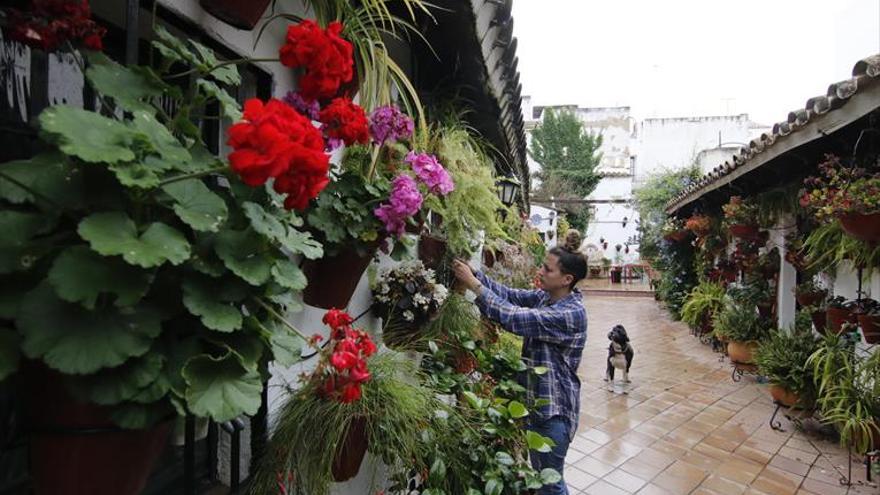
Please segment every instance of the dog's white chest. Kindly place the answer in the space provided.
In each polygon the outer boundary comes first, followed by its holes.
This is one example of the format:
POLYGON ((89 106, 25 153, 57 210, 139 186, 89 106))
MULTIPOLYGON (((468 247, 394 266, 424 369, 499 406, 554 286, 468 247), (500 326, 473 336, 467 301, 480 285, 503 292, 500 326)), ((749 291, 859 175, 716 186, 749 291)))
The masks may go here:
POLYGON ((615 355, 611 357, 610 361, 613 367, 619 369, 624 370, 626 367, 626 359, 625 355, 616 353, 615 355))

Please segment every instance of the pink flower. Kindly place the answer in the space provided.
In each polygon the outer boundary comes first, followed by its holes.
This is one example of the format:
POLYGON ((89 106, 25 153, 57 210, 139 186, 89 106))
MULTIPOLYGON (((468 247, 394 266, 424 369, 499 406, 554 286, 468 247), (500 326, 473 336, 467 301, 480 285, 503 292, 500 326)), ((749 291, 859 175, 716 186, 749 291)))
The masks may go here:
POLYGON ((453 180, 434 155, 426 153, 417 153, 410 151, 405 158, 404 161, 410 164, 417 176, 428 188, 430 192, 444 196, 454 189, 454 184, 453 180))
POLYGON ((403 113, 396 106, 386 105, 375 109, 370 116, 370 129, 374 142, 380 145, 388 141, 396 141, 410 137, 413 134, 414 126, 413 120, 403 113))
POLYGON ((375 216, 384 222, 386 232, 401 237, 404 232, 406 219, 416 214, 421 207, 423 199, 414 180, 407 175, 399 175, 392 181, 392 191, 388 203, 383 203, 373 211, 375 216))

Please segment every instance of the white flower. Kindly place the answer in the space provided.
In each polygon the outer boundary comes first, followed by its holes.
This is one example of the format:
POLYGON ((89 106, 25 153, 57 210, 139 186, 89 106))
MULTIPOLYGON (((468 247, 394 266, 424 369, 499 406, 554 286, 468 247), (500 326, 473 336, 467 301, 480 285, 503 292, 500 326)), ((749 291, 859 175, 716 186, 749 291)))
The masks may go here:
POLYGON ((403 316, 405 320, 410 321, 414 321, 415 317, 412 311, 408 310, 407 310, 403 312, 403 316))

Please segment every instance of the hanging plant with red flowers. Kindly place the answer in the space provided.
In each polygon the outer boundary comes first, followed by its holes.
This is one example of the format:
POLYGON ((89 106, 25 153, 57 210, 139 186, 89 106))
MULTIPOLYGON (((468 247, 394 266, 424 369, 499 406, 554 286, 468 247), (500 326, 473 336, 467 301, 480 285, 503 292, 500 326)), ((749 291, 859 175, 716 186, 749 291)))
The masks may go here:
POLYGON ((279 50, 280 60, 283 65, 293 68, 300 68, 305 70, 299 80, 299 91, 305 98, 313 100, 330 99, 337 95, 341 85, 353 79, 353 51, 352 44, 340 36, 343 29, 342 23, 335 21, 329 23, 326 29, 322 29, 314 20, 303 20, 298 24, 289 26, 285 43, 279 50))
MULTIPOLYGON (((322 129, 331 141, 336 140, 350 146, 356 143, 365 144, 370 140, 370 125, 365 112, 361 107, 355 104, 349 98, 341 97, 333 100, 319 112, 319 121, 323 124, 322 129)), ((338 147, 331 144, 331 148, 338 147)))
POLYGON ((9 37, 28 46, 50 52, 67 42, 93 50, 99 51, 103 49, 103 38, 107 30, 92 20, 88 0, 75 1, 71 0, 31 0, 28 10, 9 9, 8 14, 9 37))
POLYGON ((347 313, 333 308, 326 313, 322 321, 331 328, 330 341, 312 377, 321 383, 317 388, 318 393, 323 397, 343 403, 351 403, 361 398, 361 385, 371 378, 366 359, 376 353, 377 347, 366 332, 352 328, 353 319, 347 313))

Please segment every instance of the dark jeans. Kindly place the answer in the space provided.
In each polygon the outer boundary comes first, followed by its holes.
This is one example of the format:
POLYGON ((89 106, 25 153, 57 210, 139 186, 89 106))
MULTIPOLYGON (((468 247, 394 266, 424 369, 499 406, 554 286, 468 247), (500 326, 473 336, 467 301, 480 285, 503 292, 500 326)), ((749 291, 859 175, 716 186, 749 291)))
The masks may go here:
MULTIPOLYGON (((534 469, 540 471, 546 468, 553 468, 562 476, 567 451, 570 443, 568 421, 562 416, 553 416, 553 417, 529 426, 529 429, 543 436, 548 437, 554 441, 556 445, 548 453, 543 453, 533 450, 529 452, 531 463, 534 469)), ((538 493, 542 495, 569 495, 564 479, 557 483, 544 486, 538 493)))

